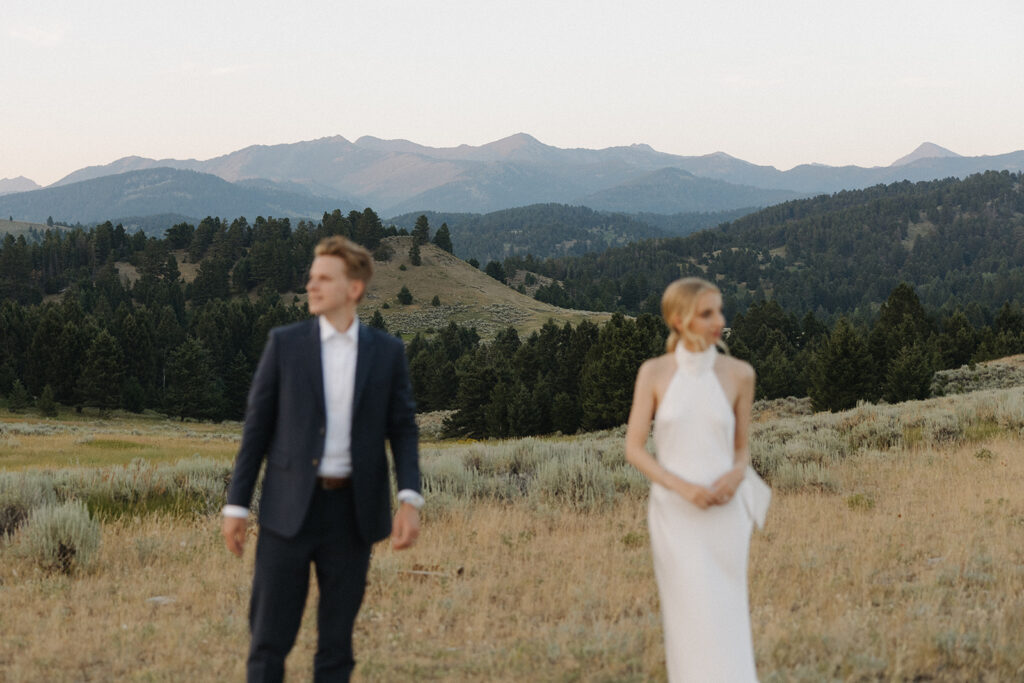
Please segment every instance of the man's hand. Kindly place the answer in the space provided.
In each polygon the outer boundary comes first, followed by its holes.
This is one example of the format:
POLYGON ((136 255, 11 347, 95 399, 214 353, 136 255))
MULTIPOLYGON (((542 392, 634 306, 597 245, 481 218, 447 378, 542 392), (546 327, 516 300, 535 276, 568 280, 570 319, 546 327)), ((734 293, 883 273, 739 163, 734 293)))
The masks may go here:
POLYGON ((222 536, 224 537, 228 550, 237 556, 242 557, 246 537, 247 525, 247 520, 239 517, 224 516, 222 524, 222 536))
POLYGON ((420 527, 418 509, 409 503, 401 503, 394 519, 391 537, 392 541, 392 547, 396 550, 406 549, 412 546, 418 536, 420 527))

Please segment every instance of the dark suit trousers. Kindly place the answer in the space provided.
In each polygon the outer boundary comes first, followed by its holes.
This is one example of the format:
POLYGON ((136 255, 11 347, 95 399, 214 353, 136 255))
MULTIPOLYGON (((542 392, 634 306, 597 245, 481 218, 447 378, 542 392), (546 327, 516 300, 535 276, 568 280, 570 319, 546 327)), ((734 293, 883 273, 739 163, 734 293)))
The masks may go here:
POLYGON ((314 661, 315 681, 348 681, 354 665, 352 646, 352 629, 363 597, 371 549, 357 534, 352 489, 328 491, 317 489, 302 527, 295 538, 287 539, 262 528, 258 537, 250 613, 251 647, 247 664, 247 681, 279 681, 283 679, 285 658, 294 644, 307 598, 311 562, 315 567, 320 595, 318 609, 318 647, 314 661))

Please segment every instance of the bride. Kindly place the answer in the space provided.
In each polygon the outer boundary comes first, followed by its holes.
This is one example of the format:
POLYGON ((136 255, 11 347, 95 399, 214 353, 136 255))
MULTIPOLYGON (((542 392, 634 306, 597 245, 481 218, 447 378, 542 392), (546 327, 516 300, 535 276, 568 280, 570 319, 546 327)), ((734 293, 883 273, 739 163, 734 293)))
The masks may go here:
POLYGON ((670 329, 666 354, 645 362, 639 370, 626 435, 626 458, 652 482, 647 519, 663 617, 667 669, 669 681, 756 681, 747 592, 747 557, 753 524, 763 525, 770 491, 749 465, 748 437, 756 373, 748 363, 716 352, 725 324, 720 290, 711 283, 694 277, 670 283, 662 298, 662 313, 670 329), (653 418, 656 459, 645 447, 653 418))

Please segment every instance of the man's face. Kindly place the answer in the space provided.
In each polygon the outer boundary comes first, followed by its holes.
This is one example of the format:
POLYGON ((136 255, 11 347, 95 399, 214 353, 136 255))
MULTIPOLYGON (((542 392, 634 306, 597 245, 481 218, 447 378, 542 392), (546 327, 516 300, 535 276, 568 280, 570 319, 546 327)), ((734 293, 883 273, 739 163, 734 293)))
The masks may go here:
POLYGON ((344 261, 337 256, 322 255, 316 256, 311 266, 306 287, 308 295, 308 308, 313 315, 330 315, 355 305, 362 296, 365 286, 363 281, 348 278, 344 261))

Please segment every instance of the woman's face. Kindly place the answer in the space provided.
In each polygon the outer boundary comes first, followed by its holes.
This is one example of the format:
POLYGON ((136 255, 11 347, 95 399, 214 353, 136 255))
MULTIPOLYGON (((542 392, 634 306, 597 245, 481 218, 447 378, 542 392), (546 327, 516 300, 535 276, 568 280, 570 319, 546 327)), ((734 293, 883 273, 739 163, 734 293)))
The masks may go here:
POLYGON ((707 290, 698 295, 693 316, 688 323, 688 332, 704 341, 704 348, 714 345, 721 339, 725 324, 725 320, 722 310, 722 297, 719 292, 707 290))

